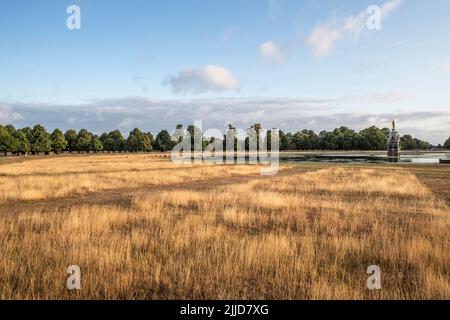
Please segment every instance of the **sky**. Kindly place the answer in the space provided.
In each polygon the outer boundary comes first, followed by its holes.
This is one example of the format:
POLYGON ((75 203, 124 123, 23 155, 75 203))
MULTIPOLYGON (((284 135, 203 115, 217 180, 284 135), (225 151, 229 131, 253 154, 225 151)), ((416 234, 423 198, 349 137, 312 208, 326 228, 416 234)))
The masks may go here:
POLYGON ((173 130, 178 123, 187 125, 197 121, 203 121, 203 129, 216 128, 224 131, 227 123, 231 122, 243 129, 258 121, 266 128, 276 127, 288 131, 311 129, 318 132, 345 125, 357 130, 373 125, 386 128, 394 118, 401 134, 410 134, 435 144, 443 143, 450 135, 450 1, 446 0, 269 0, 117 0, 113 1, 99 0, 1 0, 0 5, 0 124, 13 123, 17 128, 41 123, 51 130, 58 127, 64 130, 86 128, 96 134, 118 128, 125 133, 136 127, 156 133, 163 128, 173 130), (71 4, 80 7, 80 29, 68 29, 67 22, 73 13, 66 10, 71 4), (368 27, 367 22, 375 17, 372 5, 379 9, 379 28, 368 27))

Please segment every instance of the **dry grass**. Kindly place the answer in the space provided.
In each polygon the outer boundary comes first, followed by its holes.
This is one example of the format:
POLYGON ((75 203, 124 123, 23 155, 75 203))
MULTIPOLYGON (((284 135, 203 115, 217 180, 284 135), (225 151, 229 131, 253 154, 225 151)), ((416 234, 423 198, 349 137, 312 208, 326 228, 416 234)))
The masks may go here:
MULTIPOLYGON (((406 170, 388 170, 350 167, 346 166, 299 173, 295 170, 283 175, 197 191, 182 189, 134 197, 129 207, 106 205, 82 205, 15 214, 0 215, 0 299, 78 299, 82 298, 131 299, 367 299, 450 299, 449 209, 444 201, 438 198, 406 170), (66 289, 66 267, 72 264, 80 265, 82 273, 82 289, 75 292, 66 289), (382 290, 366 290, 367 267, 374 264, 382 269, 382 290)), ((233 174, 254 173, 255 168, 202 167, 185 170, 174 168, 170 162, 147 161, 144 157, 127 164, 126 157, 120 165, 109 165, 111 170, 141 168, 153 179, 167 184, 183 181, 195 181, 201 177, 194 170, 207 170, 208 179, 225 178, 233 174), (163 171, 170 180, 163 181, 163 171)), ((30 174, 30 179, 40 179, 37 173, 73 171, 73 166, 62 164, 55 170, 51 160, 39 160, 37 165, 23 163, 16 166, 1 167, 0 171, 9 175, 30 174)), ((85 176, 96 179, 112 173, 85 173, 102 165, 103 159, 97 159, 98 163, 83 163, 70 180, 76 191, 78 177, 85 176)), ((115 184, 114 189, 133 183, 137 186, 144 182, 135 175, 125 182, 115 184)), ((16 199, 27 198, 17 191, 16 199)), ((104 157, 107 162, 116 160, 104 157)))
POLYGON ((12 202, 22 200, 36 200, 61 197, 98 191, 125 188, 133 188, 147 186, 157 186, 200 181, 211 178, 224 178, 236 175, 258 173, 258 167, 252 166, 223 166, 221 171, 211 165, 180 165, 167 161, 155 161, 151 156, 141 155, 117 155, 113 156, 67 157, 54 158, 50 161, 46 159, 42 159, 11 164, 7 166, 0 166, 0 203, 12 202))

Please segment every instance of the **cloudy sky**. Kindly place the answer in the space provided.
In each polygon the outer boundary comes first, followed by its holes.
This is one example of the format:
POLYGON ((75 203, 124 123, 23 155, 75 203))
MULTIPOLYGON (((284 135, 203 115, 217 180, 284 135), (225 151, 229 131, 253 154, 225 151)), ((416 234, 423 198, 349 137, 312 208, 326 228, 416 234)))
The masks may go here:
POLYGON ((163 128, 174 129, 176 124, 203 120, 203 129, 213 128, 223 129, 229 121, 243 128, 254 122, 262 122, 266 128, 276 127, 291 131, 307 128, 319 131, 345 125, 359 130, 371 125, 386 126, 395 118, 402 134, 409 133, 436 144, 444 141, 450 134, 450 1, 446 0, 303 0, 133 0, 127 1, 77 0, 5 0, 0 2, 0 124, 11 123, 19 127, 41 123, 51 129, 86 128, 97 133, 118 128, 125 132, 137 127, 155 132, 163 128), (69 30, 66 26, 67 6, 77 4, 81 10, 81 30, 69 30), (367 21, 372 17, 374 4, 379 10, 381 29, 367 28, 367 21))

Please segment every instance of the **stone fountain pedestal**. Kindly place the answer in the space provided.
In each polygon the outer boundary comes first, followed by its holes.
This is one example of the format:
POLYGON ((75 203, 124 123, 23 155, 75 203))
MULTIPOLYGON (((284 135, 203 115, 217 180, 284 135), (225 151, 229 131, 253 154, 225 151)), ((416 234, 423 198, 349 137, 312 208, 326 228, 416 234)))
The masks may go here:
POLYGON ((400 136, 395 127, 395 121, 393 121, 392 124, 392 128, 390 134, 388 138, 387 149, 387 158, 389 162, 398 162, 400 159, 400 136))

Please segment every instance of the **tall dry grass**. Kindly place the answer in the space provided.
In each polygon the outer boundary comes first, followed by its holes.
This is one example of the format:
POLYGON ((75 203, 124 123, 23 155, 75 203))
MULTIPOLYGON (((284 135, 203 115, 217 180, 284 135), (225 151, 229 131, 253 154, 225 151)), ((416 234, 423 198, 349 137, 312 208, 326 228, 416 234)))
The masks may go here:
POLYGON ((84 157, 63 157, 48 159, 41 159, 0 166, 0 204, 22 200, 36 200, 54 198, 99 191, 105 191, 114 189, 159 186, 172 184, 193 183, 213 178, 225 178, 237 175, 258 174, 260 169, 256 166, 221 166, 220 170, 211 165, 183 165, 175 164, 169 161, 158 161, 147 155, 123 155, 107 156, 103 155, 84 157))
MULTIPOLYGON (((395 171, 346 167, 253 180, 244 183, 195 191, 183 189, 135 197, 129 207, 81 204, 70 208, 0 215, 0 299, 78 299, 82 298, 121 299, 290 299, 450 299, 449 210, 445 203, 437 198, 410 173, 400 170, 395 171), (66 267, 73 264, 80 265, 82 274, 81 291, 66 290, 66 267), (366 270, 369 265, 379 265, 382 272, 382 289, 373 291, 366 289, 366 270)), ((225 172, 222 167, 210 167, 218 172, 216 178, 225 172)))

